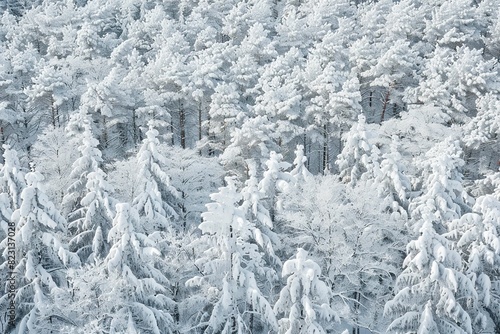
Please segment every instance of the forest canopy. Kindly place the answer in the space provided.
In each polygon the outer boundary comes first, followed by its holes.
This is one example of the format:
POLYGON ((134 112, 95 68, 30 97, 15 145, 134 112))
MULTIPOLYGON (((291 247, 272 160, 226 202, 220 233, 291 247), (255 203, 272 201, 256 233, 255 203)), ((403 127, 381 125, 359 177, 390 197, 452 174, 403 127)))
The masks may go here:
POLYGON ((0 333, 288 333, 500 333, 500 8, 497 0, 4 0, 0 6, 0 333))

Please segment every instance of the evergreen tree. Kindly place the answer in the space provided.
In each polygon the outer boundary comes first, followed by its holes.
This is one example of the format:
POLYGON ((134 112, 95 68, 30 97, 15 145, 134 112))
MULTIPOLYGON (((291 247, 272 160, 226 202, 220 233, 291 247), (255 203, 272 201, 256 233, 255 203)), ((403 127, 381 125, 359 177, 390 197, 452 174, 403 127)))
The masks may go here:
POLYGON ((295 158, 293 162, 293 169, 289 172, 292 177, 297 183, 303 182, 312 177, 312 175, 306 167, 307 159, 304 154, 304 149, 303 145, 297 145, 295 152, 295 158))
POLYGON ((204 256, 196 262, 201 271, 202 275, 189 280, 187 284, 202 285, 208 285, 215 301, 212 308, 199 325, 204 327, 204 333, 236 333, 272 331, 276 331, 278 327, 274 313, 268 301, 261 291, 257 283, 257 276, 265 275, 266 269, 264 265, 262 253, 252 239, 255 234, 255 224, 247 220, 243 211, 235 205, 241 200, 241 195, 237 192, 231 180, 227 178, 228 186, 220 188, 219 192, 211 195, 213 202, 207 205, 208 211, 202 214, 204 220, 199 226, 209 247, 204 256))
POLYGON ((69 187, 74 181, 71 177, 72 165, 78 157, 78 143, 74 140, 68 140, 66 129, 62 127, 55 127, 49 126, 44 130, 42 134, 38 136, 37 140, 33 146, 33 162, 36 170, 44 173, 44 190, 49 198, 53 201, 57 208, 61 208, 62 201, 69 187))
POLYGON ((90 116, 83 110, 73 118, 73 129, 69 128, 74 134, 76 140, 80 142, 79 150, 81 155, 73 164, 73 168, 70 177, 76 180, 72 183, 63 199, 63 208, 69 220, 69 229, 72 238, 69 243, 70 249, 78 254, 83 262, 89 262, 98 257, 104 258, 109 250, 109 246, 106 242, 106 237, 111 227, 111 222, 114 215, 113 205, 115 200, 111 196, 112 189, 106 180, 106 175, 100 167, 102 161, 101 152, 97 147, 99 142, 93 137, 90 116))
POLYGON ((308 258, 307 252, 303 249, 299 248, 297 251, 296 258, 289 260, 284 263, 282 275, 287 278, 287 285, 281 290, 279 298, 276 302, 274 309, 277 315, 284 315, 279 321, 280 325, 280 333, 294 334, 305 333, 327 333, 321 324, 333 321, 341 321, 330 305, 331 291, 325 283, 320 279, 321 271, 320 267, 312 260, 308 258))
POLYGON ((417 332, 422 333, 472 333, 472 324, 470 316, 467 312, 467 303, 477 301, 478 296, 470 279, 461 272, 462 260, 460 256, 453 248, 452 243, 443 236, 438 234, 433 226, 433 218, 429 215, 424 215, 418 238, 410 242, 407 247, 407 256, 403 264, 405 268, 402 273, 398 276, 396 284, 396 294, 393 299, 386 304, 384 311, 385 316, 393 320, 386 331, 397 333, 417 332))
MULTIPOLYGON (((231 67, 230 67, 227 80, 230 80, 238 85, 238 92, 243 99, 242 105, 248 103, 253 104, 258 94, 256 86, 261 75, 264 69, 264 65, 272 61, 277 57, 276 44, 270 36, 270 32, 268 27, 261 23, 255 23, 249 29, 241 43, 235 50, 236 56, 231 67)), ((266 1, 258 1, 265 7, 267 6, 266 1)))
POLYGON ((196 229, 201 221, 201 215, 205 210, 205 203, 210 202, 210 194, 216 192, 223 182, 224 168, 220 165, 218 157, 201 157, 197 151, 189 149, 182 149, 178 147, 173 147, 165 145, 160 145, 161 151, 167 160, 168 171, 171 176, 171 185, 176 189, 179 194, 179 198, 176 202, 178 205, 179 223, 185 233, 196 229))
POLYGON ((499 89, 497 77, 497 70, 492 60, 486 60, 482 55, 482 50, 460 47, 455 51, 442 47, 437 47, 432 56, 427 62, 422 72, 423 78, 418 88, 420 101, 426 104, 432 104, 440 107, 454 119, 462 123, 467 120, 466 114, 475 109, 475 100, 489 91, 497 93, 499 89))
POLYGON ((15 235, 16 225, 11 219, 13 211, 19 208, 21 203, 21 193, 26 186, 25 179, 25 175, 20 166, 16 151, 11 149, 8 145, 4 145, 4 155, 3 153, 4 162, 0 170, 0 262, 0 277, 2 281, 2 285, 0 295, 0 304, 5 311, 1 318, 1 328, 6 329, 8 326, 7 322, 11 320, 7 312, 11 308, 9 304, 10 300, 8 293, 13 289, 9 289, 11 279, 16 263, 15 235))
MULTIPOLYGON (((409 210, 414 221, 418 221, 424 217, 431 217, 434 223, 434 227, 439 234, 445 232, 445 223, 460 217, 464 213, 470 211, 469 203, 471 199, 462 186, 463 178, 461 171, 465 161, 461 158, 462 152, 458 141, 450 137, 444 141, 435 145, 433 148, 426 153, 425 158, 418 162, 423 169, 422 180, 423 178, 421 195, 414 199, 409 206, 409 210)), ((418 231, 419 226, 415 227, 418 231)))
POLYGON ((304 82, 303 102, 307 126, 306 134, 311 143, 304 139, 304 147, 309 147, 309 151, 319 150, 321 154, 318 160, 318 167, 314 165, 314 160, 310 161, 311 170, 325 171, 332 168, 330 154, 333 158, 338 152, 331 149, 335 147, 335 139, 340 140, 341 133, 349 127, 357 114, 361 113, 361 99, 359 81, 351 70, 346 37, 348 29, 352 29, 353 23, 350 19, 340 19, 338 28, 334 31, 327 33, 322 40, 311 49, 302 75, 304 82), (333 134, 338 138, 332 138, 333 134))
POLYGON ((292 48, 286 53, 267 65, 260 78, 257 87, 262 93, 257 97, 254 109, 254 114, 263 116, 266 115, 270 120, 274 127, 272 132, 266 134, 274 139, 280 146, 289 144, 292 140, 303 134, 305 126, 303 122, 304 116, 301 107, 302 94, 301 93, 300 73, 304 58, 300 51, 296 48, 292 48))
POLYGON ((137 196, 133 199, 133 205, 143 219, 145 231, 150 234, 156 231, 164 231, 169 228, 173 228, 173 220, 179 216, 173 206, 179 197, 177 190, 170 183, 170 176, 163 170, 168 164, 165 157, 158 150, 159 141, 157 138, 159 132, 150 126, 142 145, 137 154, 137 161, 140 167, 139 169, 138 180, 139 187, 137 196))
POLYGON ((382 208, 383 211, 396 215, 400 215, 405 218, 407 218, 408 200, 411 189, 411 184, 407 176, 404 174, 405 168, 401 161, 403 160, 398 148, 398 138, 393 135, 390 147, 390 151, 382 155, 382 160, 380 164, 380 172, 373 181, 373 184, 376 185, 379 196, 383 199, 382 208))
POLYGON ((274 220, 277 211, 281 210, 281 204, 277 197, 278 192, 286 190, 289 184, 293 183, 292 175, 284 171, 290 167, 289 163, 282 161, 283 159, 282 155, 272 151, 269 158, 266 163, 266 168, 259 183, 259 189, 264 195, 263 199, 265 207, 270 213, 271 220, 274 220))
POLYGON ((26 186, 24 169, 21 166, 18 157, 17 152, 8 145, 3 145, 4 152, 3 154, 4 162, 0 170, 0 189, 1 193, 6 193, 9 197, 9 205, 12 210, 15 210, 19 208, 21 203, 21 192, 26 186))
POLYGON ((336 163, 338 166, 340 171, 339 175, 342 181, 354 185, 362 178, 372 178, 376 176, 379 168, 378 154, 379 152, 377 148, 370 144, 369 140, 372 135, 366 128, 366 119, 364 115, 358 115, 358 123, 352 127, 350 132, 344 137, 345 145, 338 157, 336 163))
POLYGON ((66 323, 70 320, 60 316, 61 313, 51 294, 54 290, 67 288, 65 273, 66 268, 81 265, 77 255, 68 251, 61 239, 61 234, 66 230, 66 222, 39 187, 39 183, 44 179, 37 171, 26 174, 26 188, 21 192, 21 206, 12 213, 12 220, 16 225, 16 235, 15 239, 17 264, 14 270, 17 274, 16 281, 17 289, 15 299, 17 310, 18 333, 38 332, 45 333, 66 323))
POLYGON ((274 224, 271 218, 270 213, 263 202, 265 195, 259 188, 259 184, 257 176, 257 170, 255 162, 251 160, 247 160, 248 172, 248 178, 244 186, 241 191, 242 201, 241 210, 245 213, 250 223, 255 225, 252 238, 259 247, 259 250, 263 255, 264 260, 269 267, 275 269, 266 271, 266 278, 271 288, 277 283, 277 272, 281 266, 281 261, 274 251, 275 248, 279 249, 281 245, 280 239, 274 229, 274 224))
POLYGON ((219 84, 215 89, 214 94, 212 94, 209 112, 209 119, 208 123, 209 129, 209 138, 210 149, 212 153, 216 154, 223 151, 230 144, 230 134, 233 132, 235 128, 240 126, 244 117, 243 109, 240 104, 240 97, 235 84, 219 84))
POLYGON ((434 5, 432 12, 432 16, 430 20, 426 21, 425 36, 426 40, 434 45, 448 46, 451 49, 462 46, 474 46, 480 38, 479 36, 481 31, 480 25, 482 21, 475 4, 467 0, 459 0, 455 1, 447 0, 440 2, 430 2, 430 6, 434 5))
POLYGON ((155 247, 155 243, 144 232, 144 228, 140 225, 138 213, 128 204, 119 202, 116 206, 116 215, 113 221, 113 226, 109 232, 107 240, 111 247, 110 251, 103 264, 108 272, 110 282, 114 282, 109 287, 113 296, 113 306, 109 311, 111 318, 109 325, 109 332, 125 332, 130 333, 142 331, 146 333, 172 333, 174 329, 173 320, 168 310, 173 308, 173 302, 168 296, 169 281, 157 266, 161 256, 160 251, 155 247))
MULTIPOLYGON (((310 178, 280 194, 280 199, 283 203, 283 209, 276 218, 285 254, 291 254, 297 246, 307 249, 311 257, 321 268, 325 280, 332 292, 332 306, 344 322, 351 326, 354 333, 360 332, 362 328, 368 328, 372 331, 385 332, 386 324, 382 319, 381 308, 391 295, 394 279, 398 275, 406 240, 405 231, 400 229, 403 223, 402 219, 393 219, 386 213, 380 211, 379 206, 382 202, 373 186, 361 183, 354 187, 341 183, 336 175, 325 175, 310 178)), ((324 329, 339 332, 341 326, 331 326, 324 329)))
POLYGON ((239 175, 244 173, 245 160, 250 159, 254 159, 259 162, 258 166, 258 173, 260 174, 265 163, 270 154, 270 152, 277 149, 276 143, 270 134, 273 130, 274 126, 267 116, 256 116, 245 120, 240 129, 236 128, 231 135, 231 143, 221 156, 221 160, 227 169, 231 170, 239 175))
POLYGON ((449 223, 450 231, 447 235, 455 241, 457 249, 462 256, 465 264, 465 272, 474 284, 478 295, 477 303, 470 303, 468 307, 473 323, 475 332, 490 330, 492 321, 495 328, 499 328, 500 320, 498 313, 500 306, 500 299, 495 297, 498 290, 498 284, 500 277, 496 269, 500 261, 500 224, 499 217, 500 204, 497 194, 480 196, 473 207, 473 211, 449 223))

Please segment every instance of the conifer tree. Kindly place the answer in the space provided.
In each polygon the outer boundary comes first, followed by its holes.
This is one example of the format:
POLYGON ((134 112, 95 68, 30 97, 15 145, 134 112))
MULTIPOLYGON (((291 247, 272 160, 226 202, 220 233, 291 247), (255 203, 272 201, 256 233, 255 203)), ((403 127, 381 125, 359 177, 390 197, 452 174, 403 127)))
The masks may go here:
POLYGON ((312 174, 308 170, 306 166, 307 158, 304 154, 304 149, 303 145, 297 145, 295 152, 295 158, 293 162, 293 169, 289 172, 292 177, 298 183, 303 182, 312 177, 312 174))
POLYGON ((307 252, 303 249, 299 248, 294 259, 289 260, 284 263, 282 275, 287 278, 286 286, 281 290, 279 298, 274 306, 274 310, 278 316, 284 315, 279 321, 280 327, 280 333, 294 334, 311 333, 326 333, 324 326, 333 321, 341 321, 330 305, 331 291, 325 283, 320 279, 321 269, 313 260, 309 259, 307 252))
POLYGON ((299 136, 303 134, 304 130, 304 115, 300 107, 302 98, 300 78, 300 72, 304 57, 297 48, 293 48, 283 55, 278 57, 275 61, 267 65, 263 72, 256 87, 263 92, 257 97, 254 109, 254 114, 263 116, 266 115, 271 121, 274 127, 272 132, 268 134, 280 145, 286 145, 299 136))
POLYGON ((500 161, 497 148, 499 143, 498 138, 500 131, 500 118, 496 110, 500 109, 500 100, 497 94, 489 92, 476 100, 476 108, 478 112, 468 123, 464 125, 464 133, 463 140, 466 146, 470 150, 466 157, 467 163, 471 165, 467 170, 471 175, 471 177, 476 177, 483 173, 487 173, 495 169, 498 161, 500 161))
POLYGON ((210 244, 205 256, 197 260, 197 265, 201 270, 202 275, 187 281, 191 285, 208 285, 214 294, 215 301, 207 319, 200 324, 205 328, 203 333, 236 333, 274 331, 278 329, 277 322, 270 304, 261 291, 257 283, 257 275, 265 274, 266 269, 263 262, 263 257, 257 245, 251 241, 256 228, 254 223, 247 220, 243 211, 235 205, 241 200, 241 196, 236 190, 232 180, 226 179, 228 186, 220 188, 219 192, 211 195, 213 202, 207 205, 208 211, 202 214, 203 218, 200 228, 204 234, 204 239, 210 244))
POLYGON ((269 159, 265 162, 267 168, 264 172, 261 180, 259 183, 259 189, 264 195, 263 199, 266 208, 270 213, 271 220, 274 220, 277 211, 281 210, 281 205, 277 197, 277 193, 286 189, 293 180, 289 173, 285 172, 290 166, 290 164, 284 161, 282 155, 272 151, 270 154, 269 159))
POLYGON ((341 152, 337 158, 336 163, 339 169, 339 175, 342 181, 354 185, 363 177, 366 178, 372 178, 376 176, 379 168, 378 154, 379 152, 377 148, 370 144, 369 140, 372 134, 366 129, 366 117, 363 115, 358 115, 358 123, 354 125, 344 138, 345 144, 341 152))
POLYGON ((400 215, 406 219, 408 216, 407 212, 409 201, 409 193, 411 190, 411 184, 408 178, 404 173, 405 169, 404 165, 401 163, 402 159, 398 149, 398 138, 393 135, 390 147, 390 151, 382 155, 382 160, 380 164, 380 172, 373 181, 373 184, 376 185, 379 196, 383 199, 382 208, 383 212, 389 212, 395 215, 400 215))
POLYGON ((209 140, 210 150, 215 154, 223 151, 230 144, 230 135, 234 130, 234 128, 240 126, 244 117, 243 109, 239 101, 240 97, 235 84, 219 84, 215 89, 211 97, 210 108, 208 112, 209 117, 209 121, 207 121, 209 128, 209 140))
POLYGON ((107 240, 111 247, 110 251, 103 264, 107 269, 111 283, 109 287, 113 296, 113 307, 109 310, 111 318, 109 325, 109 332, 121 332, 134 333, 132 331, 157 334, 164 333, 172 333, 174 329, 173 319, 167 310, 174 308, 172 300, 168 296, 169 281, 158 267, 161 253, 156 247, 154 241, 150 239, 139 222, 139 217, 136 211, 127 203, 118 203, 116 207, 116 215, 113 221, 113 226, 109 232, 107 240))
POLYGON ((482 50, 462 46, 455 51, 439 46, 434 50, 433 56, 426 63, 422 73, 424 80, 422 80, 418 88, 420 93, 419 100, 426 104, 432 104, 441 108, 455 120, 461 122, 468 120, 467 115, 471 111, 475 111, 475 100, 488 92, 498 92, 500 88, 498 83, 497 74, 497 69, 495 68, 494 61, 485 59, 482 54, 482 50))
MULTIPOLYGON (((270 29, 261 23, 255 23, 249 29, 241 43, 235 50, 236 56, 230 69, 228 79, 237 84, 240 95, 243 99, 243 106, 245 102, 253 104, 257 96, 256 86, 261 75, 264 69, 264 65, 276 58, 278 54, 275 48, 276 44, 270 37, 270 29)), ((266 1, 259 1, 264 7, 267 5, 266 1)))
POLYGON ((241 192, 242 200, 241 210, 245 213, 250 223, 255 225, 252 238, 259 247, 259 250, 263 255, 264 260, 269 267, 274 269, 267 271, 265 276, 271 287, 277 282, 277 272, 281 266, 281 261, 274 251, 275 248, 279 249, 281 245, 280 239, 274 229, 274 224, 271 218, 270 213, 263 202, 265 195, 259 188, 259 183, 257 177, 257 172, 256 163, 251 160, 247 160, 248 172, 248 178, 241 192))
POLYGON ((422 194, 413 200, 409 207, 412 219, 418 222, 423 216, 432 217, 437 232, 442 234, 445 230, 445 223, 460 217, 464 213, 470 211, 469 203, 470 197, 466 192, 462 186, 463 176, 461 172, 464 162, 461 156, 462 152, 458 141, 448 137, 445 141, 437 144, 425 154, 425 159, 418 162, 423 169, 422 194))
POLYGON ((170 176, 163 170, 168 164, 165 158, 158 149, 159 141, 157 138, 159 132, 150 126, 142 145, 137 154, 137 160, 140 167, 139 170, 138 181, 139 187, 137 196, 133 199, 133 205, 143 219, 145 231, 150 234, 156 231, 164 231, 168 228, 173 227, 173 220, 179 216, 173 206, 179 197, 177 190, 170 183, 170 176))
POLYGON ((473 207, 473 213, 467 213, 458 219, 454 220, 448 224, 449 230, 448 237, 455 241, 457 250, 462 255, 465 266, 464 271, 474 284, 478 295, 477 303, 470 303, 468 307, 473 323, 474 332, 489 330, 491 321, 497 329, 500 323, 498 312, 500 308, 500 299, 496 297, 498 292, 498 285, 500 281, 500 276, 496 269, 500 262, 500 204, 497 193, 478 197, 473 207))
POLYGON ((22 190, 26 187, 25 174, 20 164, 18 157, 17 152, 8 145, 3 145, 4 152, 3 154, 4 162, 0 170, 0 192, 9 195, 9 205, 12 210, 18 209, 21 202, 21 197, 20 197, 22 190))
POLYGON ((7 310, 11 308, 9 304, 8 292, 12 290, 8 288, 11 282, 10 278, 13 277, 14 269, 16 262, 15 235, 16 225, 11 219, 13 211, 19 208, 21 203, 21 193, 26 186, 25 179, 25 175, 20 166, 16 151, 12 149, 7 145, 4 145, 4 155, 3 153, 4 163, 0 169, 0 252, 0 278, 2 283, 0 293, 0 305, 5 312, 2 314, 0 322, 2 328, 6 329, 8 326, 7 322, 12 319, 7 315, 7 310))
POLYGON ((60 316, 63 312, 58 309, 51 294, 58 289, 63 289, 67 286, 66 282, 65 271, 68 267, 80 266, 80 261, 77 255, 69 251, 61 239, 61 234, 66 230, 66 222, 47 197, 39 187, 39 183, 44 179, 38 171, 26 174, 26 186, 21 194, 21 205, 12 215, 12 220, 16 225, 16 258, 18 262, 14 270, 17 274, 17 290, 15 298, 17 309, 18 333, 45 332, 47 327, 54 328, 70 320, 60 316))
POLYGON ((243 179, 245 160, 250 159, 255 159, 258 163, 258 173, 260 174, 271 151, 276 150, 278 147, 271 134, 274 126, 267 116, 256 116, 245 120, 240 128, 236 128, 231 135, 231 143, 221 156, 221 160, 227 169, 231 170, 239 175, 241 174, 243 179))
POLYGON ((423 218, 418 238, 410 242, 407 247, 407 256, 403 264, 405 268, 402 273, 398 276, 396 284, 396 294, 393 299, 386 304, 384 311, 385 316, 393 320, 386 331, 390 333, 414 332, 423 333, 472 333, 472 323, 471 318, 467 311, 467 301, 477 301, 478 296, 470 279, 461 272, 462 265, 460 256, 453 248, 452 242, 437 233, 433 226, 432 217, 426 213, 423 218))
POLYGON ((73 119, 70 128, 74 135, 76 140, 80 142, 79 150, 81 155, 74 163, 70 177, 76 179, 70 186, 67 193, 63 199, 63 209, 68 218, 71 237, 69 244, 70 249, 78 254, 83 262, 89 262, 97 257, 104 258, 109 250, 109 246, 106 241, 106 237, 110 229, 114 213, 113 206, 115 201, 111 196, 112 189, 106 180, 106 175, 100 167, 102 161, 101 152, 97 147, 99 143, 94 137, 91 128, 91 117, 82 109, 73 119))

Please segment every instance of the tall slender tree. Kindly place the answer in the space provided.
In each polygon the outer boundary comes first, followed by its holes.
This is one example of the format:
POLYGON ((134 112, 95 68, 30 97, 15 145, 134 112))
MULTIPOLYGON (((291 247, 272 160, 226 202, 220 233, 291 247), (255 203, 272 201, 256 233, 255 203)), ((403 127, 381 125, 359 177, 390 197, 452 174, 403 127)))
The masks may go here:
POLYGON ((99 142, 94 138, 91 127, 91 117, 83 109, 75 115, 69 129, 74 134, 74 139, 80 143, 79 150, 81 156, 74 163, 70 177, 76 180, 70 186, 63 200, 63 209, 68 218, 71 237, 69 244, 70 249, 78 254, 83 262, 89 262, 98 257, 104 258, 109 250, 109 246, 106 241, 106 237, 111 227, 111 222, 114 215, 114 200, 111 195, 112 189, 106 180, 106 175, 99 165, 102 163, 101 152, 97 147, 99 142))
POLYGON ((16 278, 17 291, 15 297, 17 316, 16 320, 19 324, 17 329, 18 333, 45 332, 48 328, 55 328, 71 321, 61 316, 62 312, 58 308, 51 294, 58 289, 63 289, 67 286, 65 272, 66 268, 80 265, 80 261, 77 255, 69 251, 61 239, 66 229, 66 221, 55 208, 40 188, 39 184, 43 180, 43 176, 37 172, 26 173, 26 185, 21 194, 21 206, 12 213, 12 220, 16 226, 16 235, 15 239, 17 264, 14 270, 18 274, 16 278))
POLYGON ((207 212, 203 213, 203 220, 200 227, 209 246, 205 256, 197 261, 202 274, 188 281, 189 284, 202 285, 207 284, 215 293, 213 307, 199 326, 204 326, 203 333, 240 333, 271 330, 277 332, 278 326, 274 313, 268 300, 262 293, 257 283, 257 276, 266 273, 262 254, 257 246, 252 240, 256 228, 254 223, 245 218, 245 213, 235 205, 241 200, 241 195, 237 192, 233 183, 230 179, 226 179, 228 185, 219 189, 219 192, 211 195, 213 202, 207 205, 207 212))

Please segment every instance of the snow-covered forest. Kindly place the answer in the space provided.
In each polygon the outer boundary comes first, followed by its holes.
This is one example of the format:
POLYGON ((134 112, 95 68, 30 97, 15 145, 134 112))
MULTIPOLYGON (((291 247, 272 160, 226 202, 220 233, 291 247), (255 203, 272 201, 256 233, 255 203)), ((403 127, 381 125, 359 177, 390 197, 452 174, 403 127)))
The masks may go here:
POLYGON ((21 334, 70 333, 229 333, 346 333, 500 333, 500 4, 496 0, 4 0, 0 4, 0 332, 21 334))

